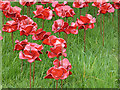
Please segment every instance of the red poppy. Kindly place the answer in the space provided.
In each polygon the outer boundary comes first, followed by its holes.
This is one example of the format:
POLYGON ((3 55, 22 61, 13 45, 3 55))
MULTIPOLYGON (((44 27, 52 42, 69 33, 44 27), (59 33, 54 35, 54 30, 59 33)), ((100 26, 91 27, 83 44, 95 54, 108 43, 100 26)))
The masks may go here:
MULTIPOLYGON (((0 40, 4 39, 2 38, 4 37, 0 36, 0 40)), ((0 29, 0 33, 1 35, 1 31, 0 29)))
POLYGON ((24 35, 28 36, 29 34, 33 35, 35 32, 37 28, 37 24, 30 18, 26 16, 24 16, 22 15, 19 19, 19 25, 20 31, 20 35, 24 35))
POLYGON ((52 18, 52 14, 53 16, 52 10, 48 9, 50 8, 46 8, 44 9, 42 5, 36 5, 36 9, 38 10, 32 12, 36 15, 33 17, 44 19, 51 20, 52 18))
POLYGON ((101 3, 99 2, 93 2, 92 6, 99 8, 101 3))
POLYGON ((116 9, 120 9, 120 0, 115 1, 117 2, 114 1, 113 7, 116 9))
POLYGON ((79 8, 88 7, 89 6, 87 1, 86 3, 84 0, 83 0, 75 0, 73 3, 73 7, 75 8, 79 8))
POLYGON ((13 20, 11 21, 6 21, 8 22, 4 25, 3 26, 2 30, 5 32, 6 32, 10 33, 15 31, 18 30, 18 22, 17 22, 13 20))
POLYGON ((8 10, 4 10, 3 13, 7 18, 12 18, 13 19, 17 17, 19 14, 20 16, 20 13, 22 9, 16 6, 12 7, 10 6, 8 10))
POLYGON ((44 40, 43 41, 42 43, 50 46, 53 46, 52 42, 51 44, 52 40, 53 40, 57 38, 57 37, 53 35, 51 36, 50 36, 44 40))
POLYGON ((67 34, 71 34, 70 33, 74 34, 78 34, 77 26, 73 21, 71 24, 71 26, 70 26, 67 28, 66 28, 64 32, 67 34))
POLYGON ((58 14, 58 16, 63 18, 66 17, 73 17, 75 14, 74 10, 69 6, 67 5, 63 6, 59 6, 54 9, 56 13, 57 16, 58 14))
POLYGON ((24 6, 30 6, 36 3, 36 0, 20 0, 19 3, 24 6))
POLYGON ((43 77, 46 79, 53 79, 57 80, 62 79, 62 80, 67 78, 69 75, 69 71, 67 71, 64 67, 60 67, 56 68, 55 67, 51 67, 47 72, 47 76, 43 77))
POLYGON ((20 59, 28 59, 28 62, 31 63, 35 61, 36 60, 42 61, 41 60, 39 57, 39 56, 41 52, 40 50, 44 49, 43 48, 43 46, 41 45, 29 43, 29 44, 26 45, 23 51, 24 52, 20 51, 19 56, 20 59), (40 52, 40 53, 39 54, 39 52, 40 52))
POLYGON ((15 42, 16 44, 14 50, 19 50, 17 51, 21 50, 24 50, 25 46, 28 44, 28 40, 26 39, 20 42, 19 40, 17 40, 15 42))
POLYGON ((8 10, 10 6, 10 2, 8 1, 0 1, 0 10, 5 11, 3 10, 8 10))
POLYGON ((59 61, 58 59, 54 60, 53 65, 54 63, 54 67, 58 67, 63 66, 65 69, 70 70, 71 70, 72 67, 71 64, 67 58, 62 59, 64 60, 59 61))
POLYGON ((63 48, 62 45, 58 45, 51 48, 50 48, 50 51, 47 51, 47 53, 49 58, 53 58, 56 57, 59 58, 62 54, 65 58, 67 55, 65 52, 66 52, 66 49, 63 48), (51 51, 51 52, 50 52, 51 51))
POLYGON ((114 10, 113 6, 109 3, 102 3, 99 8, 97 16, 98 15, 101 13, 104 14, 108 12, 110 13, 114 12, 114 10))
POLYGON ((41 28, 37 30, 32 37, 33 40, 43 40, 49 37, 50 34, 51 36, 51 32, 42 31, 44 30, 41 28))
POLYGON ((59 32, 64 32, 67 27, 68 29, 69 24, 68 23, 63 21, 62 19, 59 19, 53 22, 55 23, 52 25, 52 31, 54 31, 54 33, 59 32))
POLYGON ((94 23, 96 22, 95 18, 91 17, 93 16, 89 14, 86 14, 86 16, 80 16, 80 19, 77 18, 76 24, 78 27, 78 29, 83 29, 87 30, 89 27, 90 29, 94 28, 94 23))
POLYGON ((38 1, 42 3, 40 4, 44 4, 51 3, 55 0, 40 0, 38 1))
MULTIPOLYGON (((63 1, 65 2, 61 4, 60 5, 58 1, 54 1, 53 3, 52 1, 52 7, 56 8, 57 7, 61 6, 65 6, 66 3, 67 5, 67 1, 63 1)), ((53 9, 53 11, 54 11, 54 10, 53 9)))

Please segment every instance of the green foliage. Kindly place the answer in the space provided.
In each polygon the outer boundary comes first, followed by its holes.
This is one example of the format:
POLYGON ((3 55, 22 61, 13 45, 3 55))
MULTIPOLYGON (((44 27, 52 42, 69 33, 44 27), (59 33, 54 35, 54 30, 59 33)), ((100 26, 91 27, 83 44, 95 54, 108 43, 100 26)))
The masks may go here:
MULTIPOLYGON (((117 11, 115 11, 114 20, 113 22, 112 19, 112 14, 105 14, 105 45, 103 48, 102 43, 102 37, 100 33, 100 16, 97 17, 98 25, 96 23, 94 29, 88 29, 86 32, 86 51, 84 54, 84 49, 83 44, 84 46, 83 40, 84 32, 83 30, 79 30, 79 34, 77 35, 69 34, 68 37, 67 45, 68 45, 66 53, 67 53, 67 57, 70 62, 72 65, 72 70, 71 68, 72 75, 70 76, 65 80, 63 80, 63 87, 66 88, 117 88, 118 86, 117 82, 118 76, 118 41, 117 20, 117 11)), ((22 73, 21 70, 21 64, 22 60, 20 59, 19 58, 19 51, 15 51, 13 54, 12 46, 11 35, 10 33, 6 33, 4 32, 2 44, 2 87, 5 88, 29 88, 29 63, 24 60, 23 71, 22 73)), ((41 62, 37 61, 34 63, 36 63, 35 72, 35 80, 34 87, 37 88, 55 88, 55 80, 51 79, 44 79, 44 76, 46 76, 46 73, 49 68, 53 66, 53 60, 56 58, 52 59, 49 59, 46 53, 47 50, 50 50, 50 46, 44 45, 43 55, 39 55, 42 60, 41 62)), ((45 25, 44 30, 48 32, 51 32, 53 36, 54 35, 58 37, 58 33, 56 33, 52 32, 52 28, 53 20, 45 20, 45 25)), ((36 4, 31 6, 31 18, 38 24, 38 28, 42 28, 42 21, 41 19, 33 18, 34 14, 32 12, 36 10, 36 6, 34 6, 39 4, 37 2, 36 4)), ((22 35, 21 37, 19 31, 15 31, 17 32, 14 32, 14 41, 17 39, 21 41, 24 39, 22 35)), ((79 19, 79 9, 75 8, 74 9, 74 10, 76 14, 74 18, 74 22, 78 17, 79 19)), ((93 8, 90 3, 90 7, 88 7, 88 13, 89 13, 96 17, 93 12, 93 8)), ((39 40, 40 41, 33 41, 30 35, 28 38, 29 42, 33 42, 39 44, 43 43, 39 40)), ((18 6, 22 8, 22 6, 18 3, 12 2, 11 5, 14 6, 18 6)), ((70 25, 73 20, 73 18, 68 18, 69 23, 70 25)), ((82 15, 85 15, 85 8, 83 8, 82 11, 82 15)), ((25 15, 27 15, 27 7, 25 7, 25 15)), ((61 34, 61 38, 64 38, 64 34, 62 32, 61 34)), ((55 20, 58 19, 58 16, 55 16, 55 20)), ((60 87, 60 79, 59 82, 58 87, 60 87)), ((33 67, 33 62, 32 64, 32 69, 33 67)), ((69 5, 71 4, 73 3, 69 3, 69 5)))

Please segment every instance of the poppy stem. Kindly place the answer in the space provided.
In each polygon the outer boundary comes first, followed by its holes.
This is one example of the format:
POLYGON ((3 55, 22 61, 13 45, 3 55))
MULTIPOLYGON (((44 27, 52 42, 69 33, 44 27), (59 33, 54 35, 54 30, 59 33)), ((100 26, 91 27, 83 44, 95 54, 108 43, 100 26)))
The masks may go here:
POLYGON ((46 9, 46 5, 45 3, 45 7, 46 9))
POLYGON ((23 60, 22 58, 21 67, 21 73, 23 70, 23 60))
POLYGON ((28 40, 28 36, 26 36, 27 41, 28 40))
POLYGON ((86 7, 86 15, 88 12, 88 7, 86 7))
POLYGON ((95 6, 94 8, 94 17, 95 15, 95 6))
POLYGON ((113 11, 112 18, 112 23, 114 20, 114 13, 113 11))
POLYGON ((102 14, 100 14, 100 32, 102 36, 102 14))
POLYGON ((23 16, 24 14, 24 5, 23 7, 23 16))
POLYGON ((84 53, 85 51, 85 47, 86 49, 85 45, 86 35, 86 30, 84 28, 84 53))
POLYGON ((27 15, 29 18, 29 6, 27 6, 27 15))
POLYGON ((104 45, 104 20, 105 16, 103 14, 103 47, 104 45))
POLYGON ((29 18, 30 16, 30 5, 29 7, 29 18))
POLYGON ((35 69, 35 62, 34 60, 34 64, 33 73, 33 88, 34 86, 34 81, 35 69))
POLYGON ((59 39, 60 37, 60 31, 59 33, 59 39))
POLYGON ((31 87, 31 62, 30 64, 30 89, 31 87))
MULTIPOLYGON (((62 49, 62 53, 61 60, 63 60, 63 46, 62 49)), ((61 79, 61 88, 63 88, 63 81, 61 79)), ((61 66, 63 66, 63 61, 61 61, 61 66)))
MULTIPOLYGON (((2 26, 4 26, 4 14, 2 12, 2 26)), ((2 34, 3 36, 3 32, 2 30, 2 34)))
POLYGON ((81 7, 80 9, 80 17, 81 15, 81 7))
POLYGON ((44 29, 44 18, 42 24, 42 29, 44 29))
POLYGON ((119 29, 120 25, 120 9, 117 10, 118 16, 118 33, 119 31, 120 27, 119 29))
POLYGON ((57 90, 58 84, 58 80, 56 80, 56 90, 57 90))
POLYGON ((13 33, 12 31, 11 36, 13 48, 14 50, 14 42, 13 37, 13 33))
MULTIPOLYGON (((64 38, 67 44, 67 34, 65 32, 64 37, 64 38)), ((68 17, 66 17, 66 21, 68 24, 68 17)))

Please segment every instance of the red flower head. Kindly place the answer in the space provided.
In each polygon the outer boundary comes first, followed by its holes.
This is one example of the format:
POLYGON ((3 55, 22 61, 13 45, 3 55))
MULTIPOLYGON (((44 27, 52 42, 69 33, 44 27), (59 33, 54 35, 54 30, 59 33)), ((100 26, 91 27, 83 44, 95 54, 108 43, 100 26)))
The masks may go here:
POLYGON ((16 44, 14 50, 19 50, 17 51, 21 50, 24 50, 25 46, 28 44, 28 40, 26 39, 20 42, 19 40, 17 40, 15 42, 16 44))
POLYGON ((64 49, 62 45, 58 45, 51 48, 50 48, 50 51, 47 51, 47 53, 49 58, 54 58, 55 57, 59 58, 62 54, 65 58, 67 55, 65 52, 66 52, 66 49, 64 49), (50 52, 51 51, 51 52, 50 52))
POLYGON ((34 43, 30 43, 26 45, 23 52, 22 51, 20 51, 19 56, 20 59, 28 59, 28 61, 30 63, 34 62, 35 60, 38 60, 41 61, 41 59, 39 58, 39 55, 40 55, 41 51, 43 49, 43 46, 42 45, 39 45, 34 43), (24 53, 23 53, 24 52, 24 53))
POLYGON ((44 19, 51 20, 52 18, 52 14, 53 16, 52 10, 48 9, 50 8, 46 8, 44 9, 42 5, 36 5, 36 9, 38 10, 32 12, 36 15, 33 17, 44 19))
POLYGON ((21 10, 22 9, 16 6, 12 7, 10 6, 8 10, 3 11, 3 13, 7 18, 11 18, 14 19, 19 15, 20 15, 21 10))
POLYGON ((71 70, 72 67, 71 64, 67 58, 62 59, 64 60, 59 61, 58 59, 54 60, 53 65, 54 63, 54 67, 58 67, 63 66, 65 69, 70 70, 71 70))
POLYGON ((75 14, 74 10, 69 6, 67 5, 63 6, 59 6, 54 9, 56 13, 57 16, 58 14, 58 16, 63 18, 66 17, 73 17, 75 14))
POLYGON ((19 3, 24 6, 30 6, 36 3, 36 0, 20 0, 19 3))
POLYGON ((75 8, 79 8, 88 7, 88 2, 86 2, 83 0, 75 0, 73 3, 73 7, 75 8))
POLYGON ((113 0, 114 3, 113 6, 115 9, 120 9, 120 0, 115 0, 117 1, 113 0))
POLYGON ((93 2, 92 6, 99 8, 100 6, 100 2, 93 2))
POLYGON ((67 71, 64 67, 60 67, 56 68, 55 67, 51 67, 47 72, 47 76, 43 77, 46 79, 53 79, 57 80, 62 79, 62 80, 67 78, 69 75, 69 71, 67 71))
POLYGON ((100 7, 99 8, 97 16, 98 15, 101 13, 104 14, 108 12, 110 13, 115 11, 114 10, 113 6, 109 3, 102 3, 100 7))
POLYGON ((51 36, 51 32, 42 31, 44 30, 41 28, 37 30, 32 37, 33 40, 43 40, 49 37, 50 34, 51 36))
POLYGON ((77 25, 73 22, 72 22, 70 27, 69 25, 69 27, 65 29, 65 33, 68 34, 72 33, 73 34, 78 34, 77 25))
POLYGON ((35 32, 37 28, 37 24, 30 18, 26 16, 21 16, 19 19, 19 23, 20 31, 20 35, 24 35, 28 36, 29 34, 33 35, 35 32))
POLYGON ((17 30, 18 30, 18 22, 17 22, 13 20, 11 21, 7 21, 7 23, 3 26, 2 30, 9 33, 13 32, 17 30))
POLYGON ((51 3, 55 0, 40 0, 41 4, 44 4, 51 3))
POLYGON ((80 19, 77 18, 76 24, 78 27, 78 29, 83 29, 87 30, 89 27, 90 29, 94 28, 94 23, 96 22, 95 18, 93 18, 90 14, 86 14, 86 16, 80 16, 80 19))
MULTIPOLYGON (((65 2, 61 4, 58 3, 58 1, 54 1, 53 3, 52 1, 52 7, 56 8, 57 7, 61 6, 65 6, 66 3, 67 5, 67 1, 63 1, 65 2)), ((53 11, 54 11, 54 10, 53 9, 53 11)))
POLYGON ((10 2, 8 1, 0 1, 0 10, 5 11, 3 10, 8 10, 10 6, 10 2))
POLYGON ((59 19, 53 22, 55 23, 52 25, 52 31, 54 31, 54 33, 59 32, 64 32, 65 30, 69 25, 68 23, 63 21, 62 19, 59 19))
POLYGON ((51 36, 50 36, 46 39, 43 41, 43 45, 44 44, 52 46, 61 46, 65 48, 67 48, 67 45, 65 40, 61 38, 57 38, 57 37, 53 35, 51 36))
POLYGON ((53 35, 51 36, 50 36, 44 40, 43 41, 42 43, 50 46, 54 46, 52 44, 52 40, 56 39, 57 37, 53 35))
MULTIPOLYGON (((4 37, 0 36, 0 40, 4 39, 2 38, 4 37)), ((1 31, 0 29, 0 33, 1 35, 1 31)))

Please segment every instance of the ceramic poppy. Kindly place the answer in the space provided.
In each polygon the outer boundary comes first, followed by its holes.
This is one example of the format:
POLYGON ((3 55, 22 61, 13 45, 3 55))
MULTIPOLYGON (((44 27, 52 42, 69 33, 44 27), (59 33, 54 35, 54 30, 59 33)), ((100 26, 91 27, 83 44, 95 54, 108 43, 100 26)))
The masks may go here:
POLYGON ((15 31, 18 30, 18 22, 17 22, 13 20, 11 21, 6 21, 8 22, 4 25, 3 26, 2 30, 5 32, 6 32, 10 33, 15 31))

